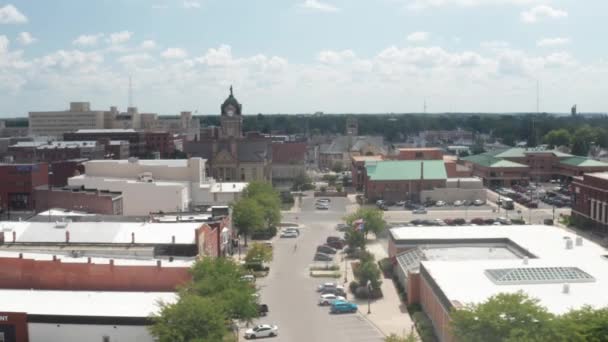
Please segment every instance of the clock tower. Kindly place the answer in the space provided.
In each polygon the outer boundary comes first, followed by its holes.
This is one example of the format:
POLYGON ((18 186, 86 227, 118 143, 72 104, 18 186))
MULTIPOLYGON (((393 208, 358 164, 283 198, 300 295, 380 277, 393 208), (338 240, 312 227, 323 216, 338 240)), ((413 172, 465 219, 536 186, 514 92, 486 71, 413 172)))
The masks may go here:
POLYGON ((220 138, 242 138, 242 106, 236 99, 233 95, 233 89, 231 85, 230 90, 230 95, 224 102, 221 106, 221 125, 220 138))

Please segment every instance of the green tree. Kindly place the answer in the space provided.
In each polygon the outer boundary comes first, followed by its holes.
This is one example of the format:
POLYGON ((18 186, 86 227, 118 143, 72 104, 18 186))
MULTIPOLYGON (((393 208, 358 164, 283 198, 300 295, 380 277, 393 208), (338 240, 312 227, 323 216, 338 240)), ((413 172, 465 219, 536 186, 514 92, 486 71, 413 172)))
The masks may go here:
POLYGON ((413 331, 410 331, 410 333, 406 335, 402 336, 393 333, 388 336, 384 338, 384 342, 418 342, 419 340, 413 331))
POLYGON ((336 173, 341 173, 344 169, 343 163, 341 162, 335 162, 332 167, 332 171, 336 173))
POLYGON ((458 341, 476 342, 555 341, 568 341, 563 336, 559 336, 553 315, 540 305, 538 299, 532 299, 522 292, 508 294, 504 293, 492 297, 480 304, 470 304, 462 308, 453 310, 451 314, 451 324, 452 332, 458 341))
POLYGON ((250 233, 255 230, 261 230, 264 226, 264 219, 262 207, 258 203, 256 200, 243 197, 234 204, 232 216, 233 222, 237 229, 240 235, 244 235, 245 246, 247 246, 247 238, 250 233))
POLYGON ((369 260, 362 261, 355 271, 354 274, 358 281, 359 285, 365 286, 370 280, 371 288, 375 290, 379 289, 382 283, 381 278, 381 272, 376 262, 372 259, 367 259, 369 260))
POLYGON ((327 175, 323 175, 322 179, 327 182, 329 186, 333 186, 335 185, 337 180, 337 176, 335 175, 325 174, 327 175))
POLYGON ((485 152, 484 146, 484 142, 480 138, 476 138, 474 141, 474 144, 472 145, 470 150, 472 155, 480 154, 485 152))
POLYGON ((552 147, 569 146, 571 141, 571 136, 569 132, 565 129, 559 129, 557 130, 553 130, 547 133, 543 138, 544 143, 548 144, 552 147))
POLYGON ((228 332, 226 325, 225 317, 221 307, 211 298, 207 298, 191 295, 185 295, 180 297, 177 303, 171 304, 162 303, 159 315, 152 317, 154 323, 149 329, 151 334, 161 342, 214 342, 221 341, 228 332))
POLYGON ((244 197, 257 202, 261 209, 263 218, 265 222, 266 228, 278 225, 281 219, 280 208, 281 210, 281 202, 279 193, 274 189, 270 183, 254 181, 254 182, 249 183, 244 192, 244 197))
POLYGON ((345 235, 345 239, 346 243, 350 248, 354 250, 359 248, 364 249, 366 240, 363 232, 354 229, 354 228, 350 228, 346 231, 345 235))
POLYGON ((249 248, 246 255, 245 260, 247 263, 256 262, 270 262, 273 257, 273 251, 271 247, 264 244, 257 243, 253 243, 249 248))
POLYGON ((191 270, 192 278, 192 282, 184 287, 183 292, 203 297, 211 297, 215 299, 217 306, 221 307, 228 319, 232 318, 244 320, 248 321, 257 316, 257 304, 254 296, 256 289, 247 281, 240 278, 245 274, 243 268, 239 266, 236 262, 228 258, 206 258, 197 261, 191 270))
POLYGON ((314 186, 310 177, 305 173, 300 173, 294 178, 294 182, 292 188, 292 190, 297 191, 303 191, 310 190, 314 189, 314 186))
POLYGON ((595 342, 606 341, 608 334, 608 308, 594 309, 588 306, 587 306, 580 309, 571 311, 559 317, 558 324, 563 333, 569 334, 570 341, 584 341, 595 342))
POLYGON ((360 219, 363 219, 364 225, 364 232, 366 236, 370 231, 376 235, 377 235, 385 229, 386 224, 383 218, 383 211, 373 208, 360 208, 354 213, 345 217, 344 219, 349 226, 353 226, 353 222, 360 219))

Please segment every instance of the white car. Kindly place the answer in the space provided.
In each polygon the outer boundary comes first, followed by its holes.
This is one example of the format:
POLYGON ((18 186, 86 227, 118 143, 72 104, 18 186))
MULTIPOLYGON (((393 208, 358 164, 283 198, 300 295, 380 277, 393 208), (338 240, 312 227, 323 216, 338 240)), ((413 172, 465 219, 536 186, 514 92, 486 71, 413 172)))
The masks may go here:
POLYGON ((463 205, 463 201, 458 200, 454 202, 453 205, 456 206, 461 206, 463 205))
POLYGON ((265 324, 261 324, 245 331, 245 339, 253 339, 261 337, 274 337, 278 335, 278 327, 275 325, 265 324))
POLYGON ((325 294, 320 296, 318 303, 321 306, 331 305, 334 301, 339 300, 344 301, 345 299, 344 297, 335 295, 336 294, 325 294))
POLYGON ((446 202, 444 201, 439 200, 441 201, 437 201, 435 205, 438 207, 442 207, 446 205, 446 202))
POLYGON ((280 235, 281 238, 297 238, 298 236, 297 232, 296 231, 292 231, 286 230, 281 232, 280 235))

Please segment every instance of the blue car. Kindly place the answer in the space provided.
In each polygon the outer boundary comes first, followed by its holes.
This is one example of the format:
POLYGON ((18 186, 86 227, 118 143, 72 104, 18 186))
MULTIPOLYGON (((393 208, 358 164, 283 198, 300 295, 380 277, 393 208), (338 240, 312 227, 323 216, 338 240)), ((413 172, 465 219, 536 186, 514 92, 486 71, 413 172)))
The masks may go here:
POLYGON ((335 301, 331 304, 330 313, 336 314, 343 313, 356 313, 358 308, 356 304, 346 301, 335 301))

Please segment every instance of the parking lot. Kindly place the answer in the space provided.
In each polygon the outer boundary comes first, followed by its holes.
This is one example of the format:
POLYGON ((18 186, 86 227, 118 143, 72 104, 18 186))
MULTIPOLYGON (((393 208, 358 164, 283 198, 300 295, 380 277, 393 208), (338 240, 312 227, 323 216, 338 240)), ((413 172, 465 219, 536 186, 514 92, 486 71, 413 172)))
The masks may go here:
MULTIPOLYGON (((312 278, 309 274, 309 266, 314 263, 313 259, 317 246, 324 243, 329 235, 341 235, 335 229, 336 225, 346 213, 347 200, 343 198, 332 198, 328 210, 315 210, 315 200, 311 197, 304 197, 301 212, 284 214, 284 221, 295 222, 302 224, 300 237, 296 238, 275 238, 273 242, 274 256, 270 266, 269 276, 257 279, 257 285, 260 289, 260 302, 268 305, 269 311, 268 316, 255 320, 254 324, 263 323, 276 324, 279 328, 278 337, 268 340, 278 342, 321 341, 344 342, 382 342, 383 336, 364 316, 365 308, 359 307, 359 313, 333 315, 329 313, 329 308, 318 306, 319 293, 315 291, 318 284, 330 281, 336 281, 341 283, 343 279, 325 278, 312 278)), ((335 258, 340 262, 340 255, 335 258)))

